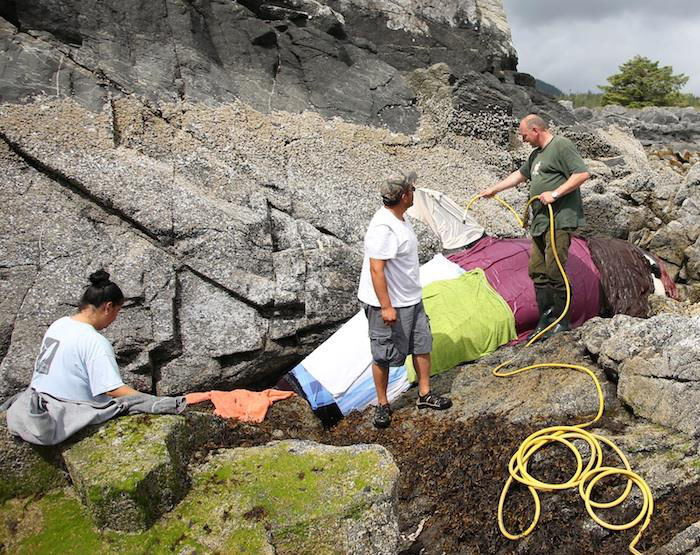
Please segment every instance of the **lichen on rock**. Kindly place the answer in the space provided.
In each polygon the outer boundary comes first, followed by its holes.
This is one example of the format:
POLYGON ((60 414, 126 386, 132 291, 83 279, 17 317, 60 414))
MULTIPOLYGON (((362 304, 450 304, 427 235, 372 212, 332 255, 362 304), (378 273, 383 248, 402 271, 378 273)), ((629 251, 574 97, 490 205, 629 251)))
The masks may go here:
POLYGON ((0 506, 0 543, 15 552, 48 553, 56 548, 65 553, 89 547, 92 552, 137 553, 195 552, 200 553, 230 552, 256 554, 263 553, 350 553, 395 554, 398 543, 398 524, 395 510, 398 470, 390 454, 381 446, 359 445, 348 447, 330 447, 306 441, 281 441, 259 447, 220 450, 194 473, 192 488, 176 508, 147 530, 133 534, 94 529, 87 511, 69 490, 57 490, 38 500, 14 500, 0 506))
POLYGON ((167 510, 172 509, 187 491, 187 478, 184 466, 187 462, 188 440, 186 419, 176 416, 158 416, 144 415, 112 420, 90 436, 67 449, 63 455, 74 486, 98 527, 107 527, 118 530, 132 531, 145 529, 167 510))
POLYGON ((0 477, 0 503, 15 497, 22 497, 34 494, 39 494, 67 484, 67 476, 62 464, 60 457, 55 450, 31 445, 10 435, 7 431, 5 413, 0 413, 0 477))

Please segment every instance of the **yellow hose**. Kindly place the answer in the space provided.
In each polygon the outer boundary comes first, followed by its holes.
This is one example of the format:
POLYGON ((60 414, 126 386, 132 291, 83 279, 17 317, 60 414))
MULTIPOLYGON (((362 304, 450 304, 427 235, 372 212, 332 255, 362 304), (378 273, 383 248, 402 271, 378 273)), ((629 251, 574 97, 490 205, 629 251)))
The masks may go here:
MULTIPOLYGON (((512 206, 498 196, 494 195, 492 198, 496 200, 500 203, 505 207, 510 210, 518 222, 521 227, 523 227, 523 221, 516 211, 512 207, 512 206)), ((471 207, 473 203, 481 197, 478 194, 471 198, 465 210, 465 216, 471 207)))
MULTIPOLYGON (((538 491, 552 491, 578 487, 588 513, 594 521, 605 528, 618 531, 632 528, 644 520, 637 534, 629 545, 629 551, 636 555, 642 555, 635 547, 650 523, 654 505, 652 492, 645 480, 632 471, 627 458, 618 447, 607 438, 585 430, 601 418, 604 410, 604 397, 600 383, 592 371, 584 366, 561 363, 540 363, 507 371, 501 370, 515 359, 510 359, 491 370, 496 377, 507 377, 538 368, 564 368, 579 371, 591 377, 597 390, 599 405, 597 416, 588 422, 573 426, 555 426, 542 429, 527 437, 509 461, 509 475, 501 494, 498 506, 498 522, 501 533, 510 540, 517 540, 530 534, 537 525, 541 510, 538 491), (552 443, 562 444, 573 453, 577 464, 576 472, 564 483, 555 484, 539 481, 528 473, 528 460, 540 449, 552 443), (514 534, 507 530, 503 521, 504 504, 513 481, 526 485, 534 501, 535 513, 529 526, 522 532, 514 534), (632 490, 634 484, 640 489, 644 503, 639 514, 630 522, 618 525, 609 523, 597 516, 594 510, 612 508, 622 503, 632 490), (596 502, 591 500, 592 490, 603 478, 618 475, 628 478, 626 488, 617 499, 607 502, 596 502), (602 443, 610 447, 621 461, 624 468, 602 466, 602 443), (584 468, 582 455, 574 444, 574 440, 581 440, 589 446, 590 458, 584 468)), ((550 243, 559 270, 564 279, 566 290, 566 305, 561 315, 553 322, 530 339, 525 347, 529 346, 557 324, 569 311, 571 296, 569 281, 555 248, 554 217, 551 205, 547 205, 550 222, 550 243)), ((522 225, 522 221, 513 208, 500 198, 494 197, 511 211, 522 225)), ((466 211, 480 197, 477 195, 469 201, 466 211)), ((533 197, 527 203, 525 211, 539 197, 533 197)))

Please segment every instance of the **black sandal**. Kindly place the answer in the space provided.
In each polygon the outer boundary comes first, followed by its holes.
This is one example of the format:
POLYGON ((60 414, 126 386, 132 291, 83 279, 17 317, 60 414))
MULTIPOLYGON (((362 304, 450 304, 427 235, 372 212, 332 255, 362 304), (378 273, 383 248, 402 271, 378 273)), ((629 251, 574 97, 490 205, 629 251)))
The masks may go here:
POLYGON ((429 391, 427 394, 423 396, 419 395, 416 404, 419 409, 428 408, 435 410, 446 410, 452 406, 452 402, 449 398, 437 395, 429 391))

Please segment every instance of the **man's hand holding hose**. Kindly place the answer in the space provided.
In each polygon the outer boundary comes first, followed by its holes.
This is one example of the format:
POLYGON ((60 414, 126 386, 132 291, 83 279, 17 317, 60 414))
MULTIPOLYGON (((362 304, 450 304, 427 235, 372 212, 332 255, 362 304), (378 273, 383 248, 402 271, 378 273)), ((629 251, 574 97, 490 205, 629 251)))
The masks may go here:
POLYGON ((493 197, 498 191, 495 185, 485 189, 478 193, 478 197, 481 198, 489 198, 493 197))
POLYGON ((487 188, 478 193, 478 197, 484 197, 489 198, 504 190, 509 189, 518 185, 526 180, 525 176, 522 175, 519 170, 516 170, 507 177, 498 183, 487 188))
POLYGON ((539 195, 538 199, 542 204, 546 206, 552 204, 557 200, 558 196, 556 198, 551 191, 546 191, 539 195))

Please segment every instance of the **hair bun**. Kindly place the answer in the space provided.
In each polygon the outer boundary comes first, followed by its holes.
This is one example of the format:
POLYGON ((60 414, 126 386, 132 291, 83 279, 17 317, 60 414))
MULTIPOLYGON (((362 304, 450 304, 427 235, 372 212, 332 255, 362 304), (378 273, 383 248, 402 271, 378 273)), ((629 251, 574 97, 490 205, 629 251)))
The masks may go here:
POLYGON ((110 282, 109 277, 111 275, 102 269, 101 269, 89 275, 89 281, 93 286, 102 287, 106 286, 110 282))

